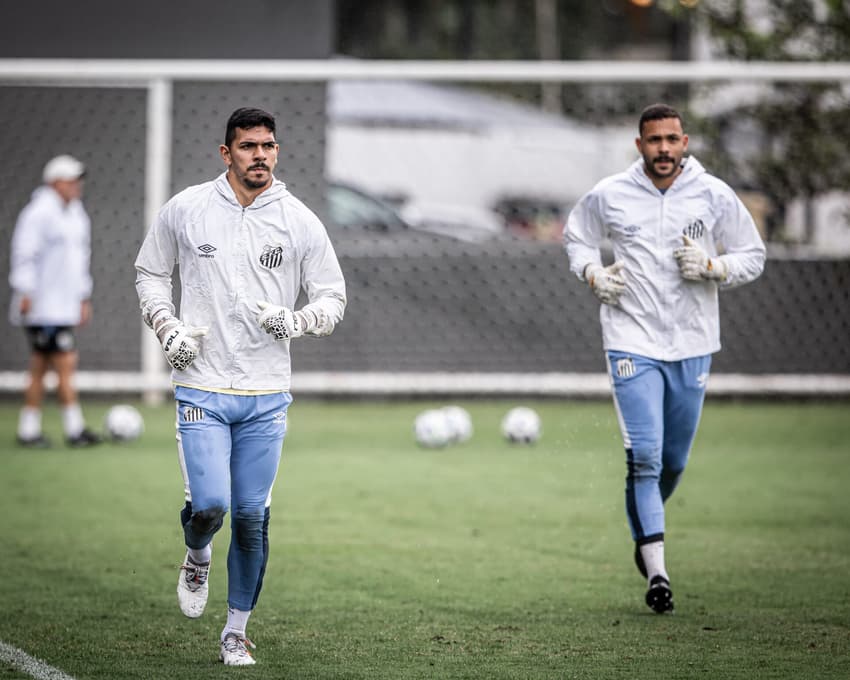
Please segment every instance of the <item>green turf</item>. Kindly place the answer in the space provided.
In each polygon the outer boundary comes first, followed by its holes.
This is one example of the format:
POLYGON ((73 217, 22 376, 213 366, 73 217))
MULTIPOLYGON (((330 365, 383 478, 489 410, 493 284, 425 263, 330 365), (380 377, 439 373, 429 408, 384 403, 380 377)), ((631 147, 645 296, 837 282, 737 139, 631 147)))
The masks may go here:
MULTIPOLYGON (((256 678, 293 679, 512 678, 685 679, 850 678, 850 410, 847 403, 708 404, 685 480, 668 505, 667 554, 677 610, 674 616, 657 616, 643 605, 644 584, 634 568, 622 500, 624 461, 612 405, 607 402, 533 402, 544 422, 544 438, 536 447, 512 447, 499 439, 498 424, 509 403, 460 402, 471 412, 476 433, 470 442, 441 451, 422 451, 412 443, 412 418, 431 403, 327 403, 302 401, 290 407, 289 435, 273 504, 270 562, 263 595, 249 625, 259 664, 251 669, 226 669, 217 663, 217 638, 225 618, 226 529, 216 539, 209 610, 201 620, 183 619, 173 591, 183 550, 177 518, 183 495, 173 435, 173 407, 143 410, 148 430, 140 441, 88 450, 27 451, 3 445, 0 479, 0 639, 80 679, 256 678)), ((17 405, 0 405, 0 432, 8 443, 13 439, 17 405)), ((44 414, 48 432, 59 439, 58 414, 53 409, 44 414)), ((98 422, 107 405, 88 402, 89 421, 98 422)), ((0 678, 24 677, 0 663, 0 678)))

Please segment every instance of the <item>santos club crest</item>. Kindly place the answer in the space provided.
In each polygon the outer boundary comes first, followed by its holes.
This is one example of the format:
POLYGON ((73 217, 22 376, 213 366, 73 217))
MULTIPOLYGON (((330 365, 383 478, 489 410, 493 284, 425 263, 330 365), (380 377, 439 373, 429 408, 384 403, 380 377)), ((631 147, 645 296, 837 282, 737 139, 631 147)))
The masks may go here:
POLYGON ((277 245, 267 245, 264 246, 263 251, 259 258, 259 261, 262 266, 270 269, 275 268, 281 265, 283 261, 283 246, 277 245))

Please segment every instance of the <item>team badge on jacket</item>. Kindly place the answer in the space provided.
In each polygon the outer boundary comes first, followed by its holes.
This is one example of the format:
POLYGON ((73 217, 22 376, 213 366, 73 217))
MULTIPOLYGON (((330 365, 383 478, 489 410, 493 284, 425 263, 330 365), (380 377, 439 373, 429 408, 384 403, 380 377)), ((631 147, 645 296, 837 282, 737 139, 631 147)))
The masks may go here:
POLYGON ((682 233, 692 239, 697 240, 701 238, 705 231, 705 224, 701 219, 697 218, 689 223, 684 229, 682 233))
POLYGON ((283 247, 279 245, 267 245, 264 246, 263 251, 259 258, 259 261, 262 266, 270 269, 275 268, 281 265, 283 261, 283 247))

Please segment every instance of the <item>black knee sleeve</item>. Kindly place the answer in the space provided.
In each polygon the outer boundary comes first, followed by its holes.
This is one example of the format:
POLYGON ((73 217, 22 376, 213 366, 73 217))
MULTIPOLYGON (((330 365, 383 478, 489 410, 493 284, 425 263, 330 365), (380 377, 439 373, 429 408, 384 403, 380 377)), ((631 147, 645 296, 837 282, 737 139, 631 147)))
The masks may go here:
POLYGON ((213 507, 197 512, 193 512, 191 503, 187 502, 181 512, 181 523, 185 529, 190 529, 194 534, 199 535, 214 534, 222 527, 226 509, 218 507, 213 507))
POLYGON ((257 514, 253 513, 249 514, 236 511, 233 514, 231 525, 234 539, 242 550, 249 552, 263 550, 265 541, 264 534, 267 535, 267 522, 264 518, 268 515, 266 510, 263 514, 257 514))

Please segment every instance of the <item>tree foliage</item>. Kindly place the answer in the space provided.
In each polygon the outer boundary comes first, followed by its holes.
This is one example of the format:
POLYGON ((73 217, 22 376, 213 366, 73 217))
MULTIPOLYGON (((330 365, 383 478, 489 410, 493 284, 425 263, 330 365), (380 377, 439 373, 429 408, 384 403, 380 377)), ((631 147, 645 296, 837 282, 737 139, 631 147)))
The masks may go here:
MULTIPOLYGON (((773 220, 782 221, 788 201, 795 198, 810 200, 825 192, 850 188, 850 118, 847 114, 849 101, 847 84, 836 82, 808 83, 778 82, 764 89, 756 101, 747 101, 712 116, 705 129, 711 138, 706 146, 713 166, 724 168, 738 183, 766 193, 777 210, 773 220), (741 151, 741 136, 749 135, 746 154, 741 151)), ((844 0, 717 0, 701 3, 696 10, 716 43, 722 58, 745 61, 841 61, 850 59, 850 3, 844 0)))
MULTIPOLYGON (((362 58, 403 59, 537 59, 541 57, 536 29, 534 0, 336 0, 337 47, 342 54, 362 58)), ((666 52, 662 58, 685 58, 687 49, 685 28, 679 18, 654 7, 640 7, 627 0, 585 0, 578 2, 552 0, 561 59, 601 58, 623 48, 650 45, 666 52)))

